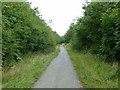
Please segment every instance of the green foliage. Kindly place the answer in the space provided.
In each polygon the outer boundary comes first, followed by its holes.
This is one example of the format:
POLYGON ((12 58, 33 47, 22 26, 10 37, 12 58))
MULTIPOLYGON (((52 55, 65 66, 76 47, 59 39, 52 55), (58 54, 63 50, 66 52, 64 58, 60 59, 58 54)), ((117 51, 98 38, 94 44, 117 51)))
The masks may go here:
POLYGON ((49 50, 49 51, 54 49, 56 44, 58 43, 58 40, 59 36, 56 36, 56 35, 51 29, 40 16, 39 12, 38 12, 37 8, 33 9, 31 9, 30 4, 26 2, 13 2, 9 3, 7 2, 3 2, 2 5, 2 29, 3 27, 2 36, 3 36, 2 39, 3 46, 2 48, 3 52, 2 53, 3 57, 3 61, 4 61, 3 65, 9 65, 10 62, 14 63, 13 62, 21 60, 22 56, 27 53, 29 52, 44 51, 49 50))
POLYGON ((55 40, 57 44, 61 44, 63 42, 63 38, 58 35, 57 32, 53 31, 55 32, 53 32, 55 36, 55 40))
POLYGON ((119 2, 113 2, 115 3, 107 2, 103 2, 105 3, 99 2, 92 2, 83 7, 84 11, 85 9, 84 16, 81 18, 79 18, 73 27, 69 29, 65 36, 66 42, 72 41, 72 43, 71 43, 73 47, 80 50, 85 49, 90 49, 92 52, 93 53, 103 57, 107 60, 120 60, 120 54, 119 56, 120 50, 120 32, 119 28, 120 24, 120 17, 118 15, 118 6, 119 2))
POLYGON ((75 30, 74 26, 75 28, 75 24, 73 23, 72 23, 69 28, 69 30, 68 30, 66 35, 64 36, 65 40, 64 42, 69 43, 72 38, 73 34, 75 30))
POLYGON ((120 57, 119 55, 120 51, 120 43, 119 45, 120 41, 120 30, 118 28, 118 20, 119 18, 118 13, 118 9, 116 8, 110 8, 102 15, 101 20, 102 18, 101 27, 102 30, 101 30, 103 37, 101 39, 100 53, 105 55, 106 58, 110 58, 108 57, 112 58, 110 57, 117 59, 120 57))

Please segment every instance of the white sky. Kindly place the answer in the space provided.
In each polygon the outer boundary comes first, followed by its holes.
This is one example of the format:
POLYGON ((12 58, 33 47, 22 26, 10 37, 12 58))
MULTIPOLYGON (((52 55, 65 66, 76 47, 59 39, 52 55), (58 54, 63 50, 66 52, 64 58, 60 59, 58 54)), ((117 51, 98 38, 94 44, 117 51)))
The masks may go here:
POLYGON ((57 32, 60 36, 63 36, 69 28, 70 25, 76 17, 80 17, 83 16, 83 11, 82 7, 84 2, 86 1, 84 0, 27 0, 28 2, 32 2, 32 7, 38 7, 39 12, 41 13, 43 18, 46 22, 47 23, 50 21, 48 20, 52 20, 53 23, 49 25, 52 29, 52 30, 57 32))

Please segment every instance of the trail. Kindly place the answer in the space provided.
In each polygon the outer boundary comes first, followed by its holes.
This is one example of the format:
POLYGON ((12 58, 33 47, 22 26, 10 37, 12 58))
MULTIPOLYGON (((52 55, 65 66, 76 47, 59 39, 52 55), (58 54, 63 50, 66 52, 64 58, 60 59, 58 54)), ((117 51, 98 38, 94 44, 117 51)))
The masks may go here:
POLYGON ((73 66, 70 60, 69 56, 67 52, 63 46, 60 47, 60 52, 58 56, 53 60, 45 71, 37 82, 35 83, 33 88, 82 88, 82 86, 79 81, 77 77, 74 68, 73 70, 73 66))

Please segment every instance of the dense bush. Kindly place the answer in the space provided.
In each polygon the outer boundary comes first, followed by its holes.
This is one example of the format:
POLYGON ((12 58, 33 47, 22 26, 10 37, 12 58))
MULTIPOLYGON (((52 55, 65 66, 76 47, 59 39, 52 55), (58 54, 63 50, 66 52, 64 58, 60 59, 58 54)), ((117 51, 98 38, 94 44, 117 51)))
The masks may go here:
POLYGON ((2 29, 3 27, 2 34, 2 51, 3 61, 3 65, 8 65, 11 61, 13 64, 13 62, 21 60, 21 56, 29 52, 34 52, 39 51, 52 50, 54 49, 56 44, 60 41, 58 41, 59 36, 51 30, 51 29, 45 22, 42 18, 37 9, 38 8, 32 9, 31 10, 30 4, 26 2, 13 2, 9 3, 7 2, 3 2, 2 5, 2 29))
POLYGON ((68 31, 65 36, 64 36, 68 43, 69 41, 71 42, 73 47, 80 50, 85 49, 89 49, 95 54, 97 54, 103 57, 107 60, 120 60, 120 28, 119 30, 120 22, 120 17, 118 15, 118 9, 119 2, 99 2, 91 2, 83 7, 84 11, 85 9, 84 15, 83 17, 78 19, 76 24, 75 22, 73 26, 72 24, 72 28, 70 27, 68 31), (74 38, 71 38, 72 37, 74 38))

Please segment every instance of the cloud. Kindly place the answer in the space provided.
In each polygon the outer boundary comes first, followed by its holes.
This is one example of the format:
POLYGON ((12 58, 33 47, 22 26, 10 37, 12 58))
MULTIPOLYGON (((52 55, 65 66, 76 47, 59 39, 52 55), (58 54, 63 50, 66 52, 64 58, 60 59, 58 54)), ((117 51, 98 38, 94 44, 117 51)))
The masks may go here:
POLYGON ((61 36, 65 34, 68 29, 70 25, 73 21, 73 19, 76 19, 76 17, 80 17, 83 16, 83 11, 82 7, 84 2, 86 1, 83 0, 28 0, 26 1, 32 2, 32 7, 38 7, 38 9, 41 13, 43 18, 46 22, 49 22, 49 20, 52 20, 53 24, 50 25, 53 31, 55 31, 61 36))

